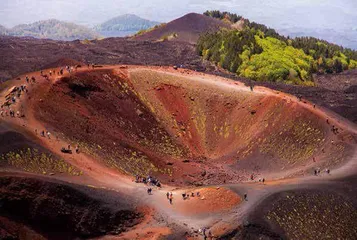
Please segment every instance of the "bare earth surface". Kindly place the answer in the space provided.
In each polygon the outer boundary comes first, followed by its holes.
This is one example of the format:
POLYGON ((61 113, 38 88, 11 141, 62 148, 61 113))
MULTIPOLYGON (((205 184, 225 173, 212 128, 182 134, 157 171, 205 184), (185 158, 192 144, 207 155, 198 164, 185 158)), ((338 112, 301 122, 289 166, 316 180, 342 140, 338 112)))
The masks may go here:
MULTIPOLYGON (((94 69, 83 67, 70 74, 66 72, 64 76, 53 75, 47 80, 37 72, 25 74, 36 79, 36 83, 26 84, 24 75, 1 86, 0 101, 3 105, 14 86, 27 85, 28 93, 22 93, 10 107, 2 111, 17 110, 23 117, 0 116, 1 167, 0 188, 0 235, 13 239, 34 236, 38 239, 71 239, 76 237, 106 239, 204 239, 197 231, 205 226, 215 238, 228 239, 317 239, 357 239, 356 195, 356 160, 357 129, 355 124, 305 100, 301 101, 290 95, 263 87, 255 87, 253 91, 242 83, 183 69, 177 70, 165 67, 123 66, 115 65, 94 69), (148 186, 133 181, 135 175, 150 175, 161 180, 162 188, 154 187, 151 195, 146 193, 148 186), (64 154, 60 148, 79 145, 80 153, 64 154), (172 204, 167 200, 166 192, 173 192, 172 204), (50 131, 50 136, 41 137, 41 130, 50 131), (55 227, 48 223, 56 220, 61 221, 55 227), (314 176, 314 169, 321 169, 321 174, 314 176), (189 194, 189 198, 183 199, 182 193, 189 194)), ((59 69, 50 68, 57 73, 59 69)), ((49 68, 43 72, 49 74, 49 68)))

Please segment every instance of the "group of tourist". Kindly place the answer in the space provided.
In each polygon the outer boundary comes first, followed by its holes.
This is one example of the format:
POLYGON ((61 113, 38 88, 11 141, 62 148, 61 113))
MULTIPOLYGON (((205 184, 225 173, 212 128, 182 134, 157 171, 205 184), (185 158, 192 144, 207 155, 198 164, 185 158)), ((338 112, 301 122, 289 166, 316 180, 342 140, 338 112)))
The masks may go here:
POLYGON ((5 100, 3 104, 1 104, 0 109, 0 116, 3 117, 9 116, 12 117, 16 117, 14 116, 21 117, 25 117, 23 116, 25 115, 18 110, 15 114, 15 110, 12 109, 11 106, 17 103, 20 99, 23 93, 28 93, 28 90, 26 85, 22 85, 18 87, 13 87, 10 91, 5 97, 5 100))

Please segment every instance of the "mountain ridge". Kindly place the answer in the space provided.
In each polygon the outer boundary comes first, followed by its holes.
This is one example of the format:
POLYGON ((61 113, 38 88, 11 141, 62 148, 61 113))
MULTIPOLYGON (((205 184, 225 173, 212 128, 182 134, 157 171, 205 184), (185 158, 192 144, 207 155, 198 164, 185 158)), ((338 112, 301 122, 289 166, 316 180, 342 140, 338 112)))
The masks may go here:
POLYGON ((4 33, 0 32, 4 35, 17 36, 28 36, 38 38, 46 38, 56 40, 72 40, 81 39, 79 40, 88 39, 95 39, 101 37, 97 33, 93 31, 89 28, 74 23, 62 21, 55 19, 49 19, 47 20, 43 20, 28 24, 23 24, 17 25, 9 29, 4 27, 4 33))
POLYGON ((102 33, 111 32, 138 32, 138 31, 147 29, 155 26, 156 25, 160 24, 159 22, 148 20, 140 17, 134 14, 125 14, 110 19, 98 25, 93 28, 95 31, 102 33))

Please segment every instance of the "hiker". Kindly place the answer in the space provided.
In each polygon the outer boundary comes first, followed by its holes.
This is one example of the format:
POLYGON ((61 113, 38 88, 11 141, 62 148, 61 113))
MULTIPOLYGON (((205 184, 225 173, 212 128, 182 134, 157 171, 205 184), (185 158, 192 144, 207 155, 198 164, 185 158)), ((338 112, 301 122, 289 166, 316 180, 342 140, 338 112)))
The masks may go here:
POLYGON ((208 233, 208 238, 211 239, 213 238, 213 236, 211 232, 211 230, 209 230, 208 233))
POLYGON ((172 206, 173 196, 172 191, 171 193, 170 191, 169 198, 169 202, 172 206))
POLYGON ((205 226, 202 230, 202 233, 205 240, 207 238, 206 234, 206 230, 205 226))
POLYGON ((200 196, 200 192, 196 192, 196 196, 199 197, 200 196))
POLYGON ((254 178, 254 174, 251 174, 250 178, 253 182, 254 178))
POLYGON ((41 132, 41 136, 44 137, 45 137, 45 131, 43 129, 41 132))
POLYGON ((244 200, 247 201, 247 194, 245 192, 244 196, 244 200))
POLYGON ((52 75, 52 71, 50 69, 49 74, 51 77, 52 75))
POLYGON ((30 77, 26 76, 26 82, 29 83, 29 78, 30 77))
POLYGON ((317 170, 315 168, 314 173, 314 175, 317 176, 317 170))
POLYGON ((184 201, 186 198, 186 193, 184 193, 182 195, 184 201))
POLYGON ((253 85, 250 85, 250 90, 253 91, 253 85))
POLYGON ((79 146, 77 144, 75 150, 78 155, 79 153, 79 146))
POLYGON ((169 192, 166 193, 167 198, 168 200, 170 195, 169 192))
POLYGON ((48 138, 50 139, 50 132, 48 130, 46 133, 48 138))
POLYGON ((326 119, 326 123, 329 124, 329 119, 326 119))
POLYGON ((147 191, 148 195, 151 195, 152 191, 152 188, 148 188, 147 191))
POLYGON ((265 182, 265 178, 262 179, 263 185, 265 182))
POLYGON ((191 195, 191 197, 194 197, 194 192, 192 192, 191 195))
POLYGON ((330 169, 326 169, 326 173, 329 174, 330 174, 330 169))

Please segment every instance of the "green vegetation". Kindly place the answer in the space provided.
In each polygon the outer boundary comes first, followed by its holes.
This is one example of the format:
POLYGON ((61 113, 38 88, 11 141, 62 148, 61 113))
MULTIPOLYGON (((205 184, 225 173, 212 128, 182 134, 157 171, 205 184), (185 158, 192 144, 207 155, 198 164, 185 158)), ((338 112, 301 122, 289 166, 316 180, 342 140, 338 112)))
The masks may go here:
POLYGON ((272 226, 281 228, 285 234, 287 239, 355 239, 357 232, 357 224, 356 226, 357 213, 355 208, 350 200, 336 193, 327 191, 311 190, 300 190, 295 192, 279 193, 272 202, 272 206, 264 218, 272 226))
POLYGON ((82 175, 82 172, 77 169, 63 160, 56 157, 50 154, 40 152, 36 149, 32 149, 28 148, 26 149, 14 152, 9 152, 0 156, 0 163, 6 164, 11 166, 28 172, 47 175, 53 173, 66 173, 71 175, 78 176, 82 175))
POLYGON ((165 26, 166 24, 167 23, 163 23, 156 25, 150 28, 146 29, 139 30, 134 36, 139 36, 145 34, 143 33, 147 33, 159 28, 165 26))
MULTIPOLYGON (((204 59, 212 61, 221 67, 235 73, 240 76, 249 78, 258 81, 266 81, 281 82, 308 85, 312 85, 312 73, 339 73, 345 70, 352 69, 357 67, 357 52, 311 37, 303 37, 292 39, 280 35, 273 29, 269 28, 264 25, 244 20, 244 26, 243 30, 223 30, 213 33, 207 33, 201 36, 197 44, 197 49, 199 53, 204 59)), ((232 23, 239 21, 241 17, 230 13, 215 11, 205 12, 205 15, 221 19, 228 19, 232 23)))
POLYGON ((239 15, 227 12, 221 12, 217 10, 212 10, 214 11, 208 11, 204 12, 204 15, 211 17, 220 19, 221 20, 227 20, 232 23, 235 23, 242 19, 242 16, 239 16, 239 15))
POLYGON ((176 33, 170 33, 172 34, 167 34, 163 35, 160 39, 162 41, 168 41, 178 37, 178 34, 176 33))

